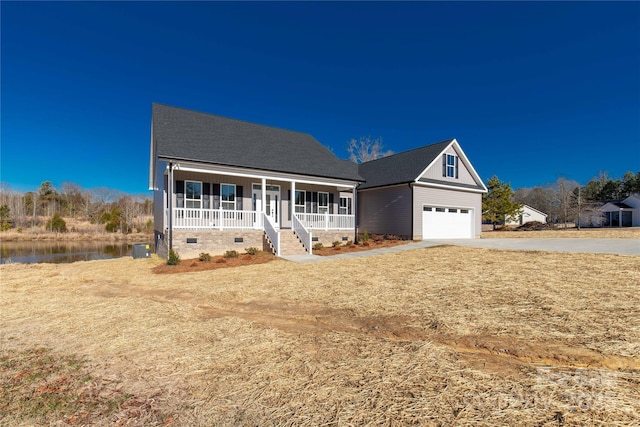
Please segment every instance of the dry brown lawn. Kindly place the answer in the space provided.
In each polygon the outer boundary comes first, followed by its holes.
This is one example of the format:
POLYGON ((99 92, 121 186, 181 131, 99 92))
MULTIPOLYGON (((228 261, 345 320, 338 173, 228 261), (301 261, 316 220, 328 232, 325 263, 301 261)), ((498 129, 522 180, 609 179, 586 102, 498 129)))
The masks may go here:
POLYGON ((516 425, 539 426, 576 425, 638 425, 640 421, 640 257, 560 253, 502 251, 446 246, 375 256, 300 265, 279 259, 265 264, 190 273, 161 275, 150 272, 161 260, 127 258, 60 265, 2 265, 0 271, 0 425, 260 425, 344 426, 361 425, 516 425))
POLYGON ((559 228, 550 230, 532 231, 513 231, 509 230, 483 231, 481 237, 484 238, 621 238, 640 239, 640 227, 634 227, 632 228, 583 228, 579 230, 576 228, 559 228))

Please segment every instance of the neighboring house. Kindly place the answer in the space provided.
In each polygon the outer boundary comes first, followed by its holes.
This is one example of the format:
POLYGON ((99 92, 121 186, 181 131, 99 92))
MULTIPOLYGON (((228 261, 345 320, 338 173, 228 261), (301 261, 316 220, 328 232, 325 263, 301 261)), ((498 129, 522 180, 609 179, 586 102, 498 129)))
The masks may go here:
POLYGON ((397 235, 412 239, 441 238, 471 238, 481 233, 481 198, 486 188, 455 139, 361 164, 339 159, 310 135, 154 103, 152 113, 149 185, 154 192, 154 221, 156 252, 166 258, 170 247, 186 258, 195 257, 204 252, 213 254, 253 247, 270 250, 278 255, 309 253, 316 242, 328 245, 336 241, 356 240, 357 232, 397 235))
POLYGON ((353 196, 357 185, 362 181, 355 163, 339 159, 310 135, 246 122, 153 103, 152 114, 149 187, 154 191, 154 221, 156 252, 166 258, 169 248, 175 249, 181 256, 194 257, 202 252, 219 253, 234 249, 240 251, 248 247, 271 248, 278 255, 311 252, 314 240, 329 246, 335 240, 355 240, 355 220, 353 196))
POLYGON ((615 200, 605 202, 600 206, 587 212, 582 213, 579 220, 582 227, 631 227, 640 226, 640 195, 631 195, 622 200, 615 200))
POLYGON ((516 226, 525 224, 534 221, 546 224, 548 215, 532 207, 527 205, 523 205, 521 215, 519 215, 517 221, 506 221, 504 225, 514 225, 516 226))
POLYGON ((357 208, 359 231, 364 232, 398 235, 415 240, 428 239, 463 238, 472 238, 481 235, 482 207, 482 195, 487 189, 456 140, 453 139, 360 164, 359 173, 365 181, 358 187, 357 208))

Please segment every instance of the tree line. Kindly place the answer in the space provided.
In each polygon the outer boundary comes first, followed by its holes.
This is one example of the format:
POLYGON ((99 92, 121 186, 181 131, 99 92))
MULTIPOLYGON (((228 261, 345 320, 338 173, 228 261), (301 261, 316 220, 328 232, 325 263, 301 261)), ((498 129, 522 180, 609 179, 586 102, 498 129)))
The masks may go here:
POLYGON ((92 189, 83 189, 79 184, 64 182, 57 190, 50 181, 44 181, 37 190, 24 192, 14 191, 6 184, 0 185, 0 229, 5 230, 13 228, 20 230, 25 228, 45 226, 46 230, 62 232, 67 231, 64 218, 72 218, 98 224, 104 224, 104 231, 128 233, 135 231, 152 231, 153 200, 146 195, 130 195, 117 190, 104 187, 92 189))
POLYGON ((483 220, 495 224, 504 223, 505 219, 516 220, 521 213, 522 205, 528 205, 548 215, 547 222, 555 224, 564 224, 573 222, 583 214, 594 212, 607 201, 624 199, 632 194, 640 194, 640 172, 634 173, 629 171, 621 178, 611 178, 603 173, 583 185, 575 181, 559 178, 553 183, 547 185, 530 188, 511 189, 510 184, 502 182, 495 176, 489 179, 487 188, 489 192, 483 196, 483 220))

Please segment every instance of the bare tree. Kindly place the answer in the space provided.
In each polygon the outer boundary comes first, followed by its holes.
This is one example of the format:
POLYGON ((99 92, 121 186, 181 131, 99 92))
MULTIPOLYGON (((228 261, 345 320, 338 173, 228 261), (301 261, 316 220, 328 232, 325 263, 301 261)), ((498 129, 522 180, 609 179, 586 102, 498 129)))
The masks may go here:
POLYGON ((350 155, 350 160, 356 163, 361 163, 385 157, 393 154, 392 150, 383 151, 383 146, 382 137, 378 137, 373 140, 370 136, 364 137, 364 136, 357 139, 353 138, 347 142, 347 151, 350 155))
POLYGON ((565 229, 567 222, 574 222, 578 213, 576 201, 575 199, 574 191, 579 185, 577 182, 568 180, 564 178, 558 178, 554 185, 555 193, 556 191, 557 213, 558 221, 564 224, 565 229))
POLYGON ((556 198, 555 191, 553 188, 537 186, 530 189, 526 188, 520 188, 514 192, 514 200, 524 205, 530 206, 549 215, 549 221, 553 220, 552 215, 555 211, 554 206, 554 202, 556 198))

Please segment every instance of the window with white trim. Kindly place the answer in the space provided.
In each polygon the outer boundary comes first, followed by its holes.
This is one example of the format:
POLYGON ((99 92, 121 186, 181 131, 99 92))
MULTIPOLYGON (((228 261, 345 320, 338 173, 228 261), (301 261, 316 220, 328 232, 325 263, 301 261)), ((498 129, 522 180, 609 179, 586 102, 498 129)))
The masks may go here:
POLYGON ((327 192, 318 192, 318 213, 321 214, 325 214, 329 213, 329 193, 327 192))
POLYGON ((350 215, 351 213, 351 200, 353 200, 349 197, 340 197, 340 202, 338 212, 341 215, 350 215))
POLYGON ((236 184, 221 184, 221 205, 222 209, 227 210, 236 210, 236 184))
POLYGON ((458 177, 458 170, 457 172, 458 161, 457 156, 450 154, 446 154, 446 175, 447 177, 456 178, 458 177))
POLYGON ((302 190, 296 190, 295 192, 294 203, 294 207, 295 213, 305 213, 306 211, 306 207, 305 202, 306 192, 302 190))
POLYGON ((185 181, 185 207, 192 209, 200 209, 202 206, 202 182, 194 181, 185 181))

